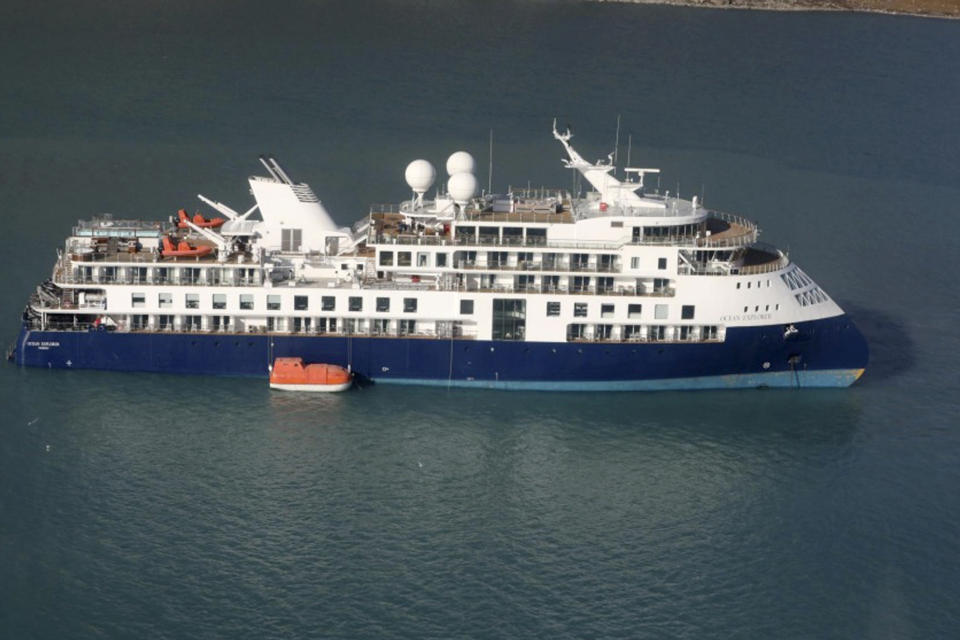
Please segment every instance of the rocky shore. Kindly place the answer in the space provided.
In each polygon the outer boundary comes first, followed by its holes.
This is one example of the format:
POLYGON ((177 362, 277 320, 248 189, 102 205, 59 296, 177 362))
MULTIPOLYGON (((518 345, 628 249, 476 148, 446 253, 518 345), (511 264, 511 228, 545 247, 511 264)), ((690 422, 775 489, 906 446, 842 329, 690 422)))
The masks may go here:
POLYGON ((960 0, 595 0, 603 2, 629 2, 643 4, 663 4, 717 8, 748 9, 788 11, 856 11, 904 14, 922 16, 960 18, 960 0))

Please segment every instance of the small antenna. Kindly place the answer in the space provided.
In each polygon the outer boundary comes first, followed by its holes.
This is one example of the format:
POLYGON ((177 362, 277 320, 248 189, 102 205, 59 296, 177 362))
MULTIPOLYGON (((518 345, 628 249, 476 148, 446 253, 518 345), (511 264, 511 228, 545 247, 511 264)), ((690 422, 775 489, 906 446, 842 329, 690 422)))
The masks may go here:
POLYGON ((492 127, 489 131, 489 156, 488 179, 488 187, 487 192, 492 194, 492 182, 493 160, 493 131, 492 127))
POLYGON ((631 161, 632 139, 632 134, 628 134, 628 144, 627 161, 626 166, 631 166, 631 161))
POLYGON ((617 121, 615 141, 615 147, 613 160, 614 170, 614 174, 617 164, 620 128, 621 116, 619 113, 617 116, 617 121))

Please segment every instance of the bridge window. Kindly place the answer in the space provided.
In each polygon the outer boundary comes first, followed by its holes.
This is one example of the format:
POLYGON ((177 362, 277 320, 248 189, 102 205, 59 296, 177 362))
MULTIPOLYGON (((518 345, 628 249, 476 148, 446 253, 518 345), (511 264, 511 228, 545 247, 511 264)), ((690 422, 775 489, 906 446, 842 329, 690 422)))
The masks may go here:
POLYGON ((655 319, 668 319, 668 305, 664 304, 656 304, 655 307, 655 319))
POLYGON ((628 304, 628 318, 633 319, 637 319, 641 317, 642 305, 640 304, 628 304))
POLYGON ((145 307, 145 293, 133 293, 131 296, 131 304, 133 308, 145 307))
POLYGON ((546 315, 549 317, 556 317, 560 315, 561 307, 561 302, 547 302, 546 309, 546 315))
POLYGON ((667 259, 662 257, 658 259, 658 269, 663 270, 667 269, 667 259))
POLYGON ((169 308, 173 306, 173 297, 171 293, 158 293, 158 306, 161 308, 169 308))
POLYGON ((199 308, 199 294, 189 293, 185 295, 185 307, 189 309, 195 309, 199 308))
POLYGON ((695 309, 695 305, 683 305, 681 311, 681 319, 688 320, 694 318, 695 309))
POLYGON ((322 296, 321 301, 321 309, 324 311, 334 311, 336 304, 336 298, 333 296, 322 296))
POLYGON ((381 251, 379 257, 379 264, 382 266, 393 266, 393 258, 394 256, 393 251, 381 251))
POLYGON ((397 257, 397 262, 398 266, 411 266, 411 252, 398 252, 397 257))
POLYGON ((403 304, 405 313, 413 313, 417 311, 418 302, 417 298, 404 298, 403 304))
POLYGON ((308 296, 302 295, 294 296, 294 310, 303 311, 308 309, 308 296))
POLYGON ((378 297, 376 300, 376 312, 389 312, 390 304, 390 299, 387 297, 378 297))
POLYGON ((254 303, 252 294, 241 294, 239 306, 241 310, 253 310, 254 303))
POLYGON ((212 308, 217 310, 221 310, 226 309, 226 294, 213 294, 212 299, 212 308))
POLYGON ((601 304, 601 318, 613 318, 615 311, 615 305, 611 304, 601 304))
POLYGON ((588 307, 587 303, 574 303, 574 317, 587 317, 588 313, 588 307))
POLYGON ((281 306, 281 295, 267 295, 267 310, 279 310, 281 306))
POLYGON ((472 315, 474 312, 474 301, 471 299, 465 299, 460 301, 460 315, 472 315))
POLYGON ((350 296, 348 302, 348 310, 352 312, 357 312, 362 311, 363 303, 362 297, 356 296, 350 296))

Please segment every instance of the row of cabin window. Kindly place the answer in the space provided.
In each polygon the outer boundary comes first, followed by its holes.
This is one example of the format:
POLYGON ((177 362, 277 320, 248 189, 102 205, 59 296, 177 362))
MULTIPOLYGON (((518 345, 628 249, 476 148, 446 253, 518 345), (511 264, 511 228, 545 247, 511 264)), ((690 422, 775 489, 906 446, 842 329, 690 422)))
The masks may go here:
MULTIPOLYGON (((640 257, 635 256, 631 258, 631 269, 635 270, 641 268, 640 261, 640 257)), ((666 270, 668 261, 666 257, 658 258, 658 270, 666 270)))
MULTIPOLYGON (((412 261, 412 252, 406 251, 397 252, 397 266, 413 266, 412 261)), ((379 255, 379 266, 393 266, 394 262, 394 251, 381 251, 379 255)), ((427 267, 430 253, 426 252, 417 252, 417 267, 427 267)), ((435 267, 445 267, 447 263, 447 253, 435 253, 435 267)))
MULTIPOLYGON (((582 340, 586 337, 588 324, 573 323, 567 325, 566 337, 568 341, 582 340)), ((610 324, 592 324, 593 334, 593 340, 608 340, 612 338, 614 325, 610 324)), ((667 331, 667 325, 646 325, 648 341, 662 341, 666 339, 667 331)), ((640 336, 643 325, 620 325, 620 338, 625 341, 633 340, 640 336)), ((718 327, 714 325, 700 326, 700 341, 717 340, 719 335, 718 327)), ((690 339, 694 333, 695 326, 682 325, 674 328, 674 338, 682 341, 690 339)))
MULTIPOLYGON (((239 310, 254 310, 254 294, 239 294, 239 310)), ((218 310, 227 308, 227 294, 212 294, 211 299, 212 308, 218 310)), ((173 293, 158 293, 158 308, 169 308, 173 306, 173 293)), ((321 296, 321 311, 336 311, 336 298, 332 296, 321 296)), ((185 295, 185 307, 189 309, 200 309, 200 294, 189 294, 185 295)), ((309 309, 309 297, 305 296, 294 296, 294 311, 305 311, 309 309)), ((266 310, 281 310, 281 295, 267 295, 266 310)), ((350 296, 348 300, 348 311, 363 311, 363 298, 358 296, 350 296)), ((403 312, 412 313, 417 311, 418 303, 418 298, 403 298, 403 312)), ((133 293, 131 297, 131 304, 133 308, 141 308, 146 306, 146 295, 142 293, 133 293)), ((390 308, 390 297, 377 297, 376 302, 376 311, 381 312, 388 312, 390 308)), ((473 314, 473 300, 461 300, 461 313, 468 314, 473 314)))
MULTIPOLYGON (((487 252, 488 266, 503 266, 507 264, 508 252, 487 252)), ((398 251, 397 255, 396 266, 412 266, 413 253, 408 251, 398 251)), ((394 251, 380 251, 378 265, 383 266, 394 266, 394 251)), ((571 265, 584 266, 589 262, 589 254, 571 254, 571 265)), ((430 253, 426 252, 417 252, 417 267, 427 267, 430 253)), ((447 267, 447 253, 435 253, 435 267, 447 267)), ((605 266, 611 266, 615 259, 615 255, 598 255, 598 264, 605 266)), ((530 252, 522 252, 517 254, 518 263, 533 261, 534 254, 530 252)), ((658 269, 666 271, 668 262, 666 257, 660 257, 658 261, 658 269)), ((631 269, 640 269, 640 257, 631 257, 631 269)), ((475 254, 477 252, 462 252, 475 254)))
MULTIPOLYGON (((561 315, 561 302, 551 301, 546 304, 546 316, 551 317, 557 317, 561 315)), ((665 304, 654 304, 655 319, 668 319, 669 306, 665 304)), ((630 303, 627 307, 627 318, 640 318, 642 311, 642 304, 630 303)), ((574 317, 588 317, 588 303, 578 301, 574 306, 574 317)), ((695 319, 695 305, 681 305, 681 319, 688 320, 695 319)), ((601 318, 614 317, 617 305, 605 303, 601 305, 601 318)))
MULTIPOLYGON (((746 288, 750 290, 753 281, 746 281, 746 288)), ((736 289, 741 289, 742 282, 736 282, 736 289)), ((761 288, 762 282, 761 280, 757 280, 757 289, 761 288)), ((766 287, 770 288, 770 281, 768 278, 766 281, 766 287)))
MULTIPOLYGON (((767 304, 764 309, 765 312, 769 312, 771 308, 771 305, 767 304)), ((760 311, 760 306, 755 304, 754 309, 755 313, 760 311)), ((744 314, 745 313, 749 312, 749 306, 745 306, 743 310, 744 314)), ((774 304, 774 310, 779 310, 780 306, 779 304, 774 304)))

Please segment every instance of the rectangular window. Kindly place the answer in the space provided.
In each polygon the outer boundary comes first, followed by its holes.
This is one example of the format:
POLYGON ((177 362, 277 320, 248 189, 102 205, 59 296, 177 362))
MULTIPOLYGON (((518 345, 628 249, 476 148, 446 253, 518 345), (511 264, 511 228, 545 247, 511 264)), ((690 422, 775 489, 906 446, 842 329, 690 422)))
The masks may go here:
POLYGON ((635 341, 641 339, 641 335, 640 331, 641 325, 624 325, 622 329, 622 334, 623 340, 631 341, 635 341))
POLYGON ((525 340, 525 300, 519 299, 493 299, 492 338, 496 340, 525 340))
POLYGON ((267 310, 279 310, 281 307, 281 295, 267 295, 267 310))
POLYGON ((561 308, 561 302, 547 302, 546 309, 546 315, 549 317, 556 317, 560 316, 561 308))
POLYGON ((362 297, 356 296, 350 296, 348 302, 348 310, 352 312, 357 312, 362 311, 363 303, 362 297))
POLYGON ((239 308, 242 310, 253 310, 254 306, 253 294, 241 294, 240 297, 239 308))
POLYGON ((417 267, 424 267, 428 266, 429 253, 425 252, 417 252, 417 267))
POLYGON ((160 308, 169 308, 173 306, 173 297, 171 293, 158 293, 158 304, 160 308))
POLYGON ((408 335, 416 333, 416 320, 399 320, 397 323, 397 327, 398 335, 408 335))
POLYGON ((573 341, 582 340, 584 336, 586 325, 584 324, 569 324, 567 328, 567 341, 573 341))
POLYGON ((681 313, 681 319, 687 320, 694 319, 695 308, 694 305, 683 305, 681 313))
POLYGON ((308 296, 303 295, 299 295, 294 297, 294 310, 299 311, 303 311, 308 309, 308 296))
POLYGON ((199 308, 199 294, 189 293, 185 295, 185 307, 189 309, 195 309, 199 308))
POLYGON ((631 269, 638 269, 639 267, 639 257, 636 257, 636 256, 631 258, 631 269))
POLYGON ((302 242, 302 229, 282 229, 281 240, 281 251, 290 252, 300 251, 302 242))
POLYGON ((640 304, 628 304, 628 318, 633 319, 637 319, 641 317, 642 305, 640 304))
POLYGON ((436 267, 446 267, 447 263, 447 253, 436 253, 436 267))
POLYGON ((655 307, 655 319, 668 319, 668 305, 664 304, 656 304, 655 307))
POLYGON ((474 312, 474 300, 460 300, 460 315, 472 315, 474 312))
POLYGON ((622 228, 623 226, 623 221, 611 221, 611 228, 622 228))
POLYGON ((615 313, 615 305, 611 304, 601 304, 601 318, 612 318, 615 313))
POLYGON ((322 296, 321 301, 321 307, 322 311, 335 311, 335 304, 336 300, 334 296, 322 296))
POLYGON ((131 304, 133 308, 145 307, 145 297, 146 297, 144 293, 133 293, 131 296, 131 304))
POLYGON ((599 324, 594 326, 594 340, 609 340, 612 335, 612 325, 608 324, 599 324))
POLYGON ((393 251, 381 251, 379 257, 379 264, 382 266, 393 266, 393 251))
POLYGON ((665 258, 659 258, 658 261, 658 269, 663 270, 667 269, 667 259, 665 258))
POLYGON ((397 257, 398 258, 397 262, 398 266, 411 266, 411 252, 398 252, 397 257))
POLYGON ((405 313, 411 313, 417 311, 417 298, 404 298, 403 305, 405 313))
POLYGON ((587 303, 574 303, 574 317, 586 317, 588 311, 587 307, 587 303))
POLYGON ((377 297, 376 300, 376 312, 389 312, 390 306, 390 297, 377 297))
POLYGON ((226 309, 226 294, 212 294, 212 309, 219 310, 226 309))

